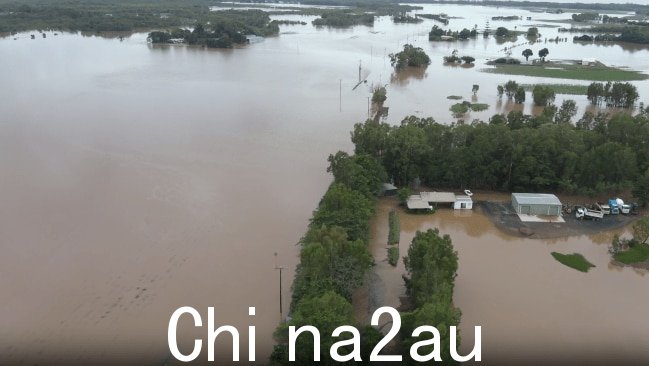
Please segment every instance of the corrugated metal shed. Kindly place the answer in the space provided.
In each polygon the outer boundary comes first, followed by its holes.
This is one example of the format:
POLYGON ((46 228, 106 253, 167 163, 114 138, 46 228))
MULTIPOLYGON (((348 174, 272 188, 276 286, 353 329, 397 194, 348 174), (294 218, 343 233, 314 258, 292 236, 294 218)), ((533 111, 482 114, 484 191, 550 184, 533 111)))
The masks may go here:
POLYGON ((545 215, 558 216, 561 214, 562 204, 560 200, 553 194, 534 193, 512 193, 512 205, 515 211, 520 214, 533 215, 545 215))

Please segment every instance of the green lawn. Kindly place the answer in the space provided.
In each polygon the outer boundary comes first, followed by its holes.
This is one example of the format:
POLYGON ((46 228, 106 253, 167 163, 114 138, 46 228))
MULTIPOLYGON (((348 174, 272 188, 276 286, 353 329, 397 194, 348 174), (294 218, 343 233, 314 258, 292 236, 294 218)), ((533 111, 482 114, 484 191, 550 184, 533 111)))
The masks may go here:
POLYGON ((630 264, 642 262, 649 260, 649 245, 643 244, 642 245, 638 245, 628 250, 617 253, 614 257, 615 260, 625 264, 630 264))
POLYGON ((536 85, 539 85, 551 88, 556 94, 573 95, 586 95, 587 93, 588 86, 584 85, 566 84, 523 84, 521 85, 527 92, 531 92, 536 85))
POLYGON ((577 253, 569 254, 563 254, 555 252, 551 252, 552 256, 558 261, 563 264, 574 269, 578 270, 582 272, 587 272, 590 268, 595 266, 583 257, 583 255, 577 253))
POLYGON ((596 66, 566 65, 548 63, 543 65, 497 65, 493 68, 485 69, 481 71, 492 73, 511 75, 517 75, 537 77, 554 78, 595 81, 624 81, 643 80, 649 78, 649 75, 643 74, 637 71, 626 70, 609 67, 600 64, 596 66))

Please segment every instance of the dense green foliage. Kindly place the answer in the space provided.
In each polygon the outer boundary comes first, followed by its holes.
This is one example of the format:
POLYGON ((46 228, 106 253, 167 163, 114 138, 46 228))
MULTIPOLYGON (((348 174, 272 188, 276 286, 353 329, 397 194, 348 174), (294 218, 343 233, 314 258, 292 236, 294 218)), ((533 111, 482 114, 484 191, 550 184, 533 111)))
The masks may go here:
POLYGON ((398 185, 405 185, 417 178, 426 186, 454 188, 470 186, 479 189, 514 191, 556 191, 586 194, 605 193, 614 194, 631 189, 639 178, 649 167, 649 119, 644 113, 636 116, 621 113, 610 116, 603 114, 596 116, 586 114, 575 126, 569 123, 555 123, 556 106, 550 113, 533 116, 512 112, 489 123, 479 122, 468 125, 447 125, 436 123, 432 118, 406 117, 398 127, 372 121, 356 125, 352 137, 358 154, 368 154, 380 159, 388 174, 398 185))
POLYGON ((400 14, 392 17, 393 22, 396 23, 420 23, 424 20, 416 16, 414 17, 404 14, 400 14))
POLYGON ((210 24, 208 29, 199 23, 195 26, 193 30, 181 29, 180 28, 170 32, 158 31, 151 32, 148 37, 152 43, 169 43, 178 40, 191 45, 201 45, 213 48, 230 48, 234 44, 243 44, 249 42, 245 34, 269 35, 279 33, 279 28, 277 24, 270 21, 269 16, 264 12, 260 10, 228 10, 218 12, 219 16, 216 21, 210 24))
POLYGON ((569 254, 563 254, 556 252, 551 252, 552 256, 559 262, 567 266, 582 272, 588 272, 590 268, 595 267, 595 266, 583 257, 583 255, 577 253, 569 254))
POLYGON ((604 103, 608 106, 617 107, 632 107, 639 97, 637 89, 633 84, 617 82, 614 83, 608 82, 606 84, 594 82, 589 85, 586 92, 588 100, 595 105, 600 105, 604 103))
POLYGON ((374 22, 374 15, 372 14, 350 12, 346 10, 341 10, 339 11, 323 13, 320 18, 315 19, 312 23, 316 26, 343 27, 348 27, 356 25, 364 25, 371 26, 374 22))
MULTIPOLYGON (((378 159, 365 154, 350 156, 342 151, 329 156, 329 170, 335 178, 315 211, 307 232, 301 240, 300 262, 297 267, 293 283, 293 296, 291 306, 292 317, 290 321, 279 326, 275 334, 281 341, 271 356, 271 365, 288 365, 288 350, 285 344, 288 326, 314 325, 320 330, 322 337, 322 364, 335 365, 328 354, 329 346, 340 339, 330 337, 332 330, 341 325, 354 325, 351 302, 352 292, 361 285, 365 275, 373 263, 373 259, 367 247, 369 220, 374 212, 374 200, 380 189, 380 184, 386 180, 386 174, 378 159)), ((307 335, 299 337, 297 349, 297 364, 311 364, 313 340, 307 335)), ((362 331, 362 354, 367 353, 380 337, 379 331, 366 326, 362 331)))
POLYGON ((397 266, 400 254, 400 251, 398 246, 392 246, 387 249, 388 255, 388 260, 389 264, 393 266, 397 266))
POLYGON ((649 245, 645 244, 637 245, 627 250, 618 253, 614 255, 614 259, 619 262, 626 264, 631 264, 643 262, 649 260, 649 245))
MULTIPOLYGON (((417 232, 408 251, 404 261, 408 276, 404 277, 408 295, 414 305, 415 309, 402 315, 402 328, 400 333, 402 338, 402 346, 404 350, 409 349, 418 339, 412 337, 412 331, 417 327, 423 325, 431 325, 437 327, 441 336, 441 356, 446 364, 454 364, 450 356, 449 343, 449 326, 456 326, 460 323, 461 313, 453 304, 452 297, 458 266, 458 256, 448 235, 440 236, 437 229, 431 229, 425 232, 417 232)), ((409 356, 409 352, 404 352, 406 364, 416 364, 409 356)), ((430 352, 433 346, 421 348, 421 353, 430 352)))
POLYGON ((569 84, 521 84, 525 91, 532 91, 536 85, 542 85, 546 87, 551 88, 556 94, 579 95, 586 95, 587 93, 588 87, 583 85, 569 84))
POLYGON ((460 31, 445 30, 441 28, 436 25, 434 25, 429 33, 429 41, 441 41, 443 36, 452 37, 455 39, 465 40, 471 38, 476 38, 478 33, 476 29, 468 30, 470 29, 465 28, 460 31))
POLYGON ((387 97, 387 92, 385 86, 378 86, 374 88, 373 87, 372 96, 372 101, 373 103, 382 104, 386 101, 387 97))
POLYGON ((428 55, 424 52, 422 48, 413 46, 409 44, 406 44, 401 52, 394 54, 390 54, 391 64, 397 71, 401 70, 407 67, 427 67, 430 63, 430 59, 428 55))
POLYGON ((391 210, 388 217, 389 225, 388 244, 391 245, 398 244, 400 240, 400 222, 398 214, 395 210, 391 210))
POLYGON ((555 98, 555 93, 553 89, 549 87, 540 84, 535 86, 532 92, 533 98, 535 105, 540 106, 546 106, 554 102, 555 98))
POLYGON ((597 21, 600 19, 600 15, 598 13, 588 12, 584 13, 572 14, 572 20, 576 22, 588 22, 597 21))
POLYGON ((132 1, 120 0, 51 1, 39 0, 29 0, 21 2, 0 2, 0 14, 4 14, 0 23, 0 32, 12 32, 30 30, 53 30, 98 32, 109 31, 133 31, 143 29, 167 29, 198 24, 209 24, 212 30, 231 35, 237 33, 265 36, 278 33, 277 23, 271 24, 268 14, 260 10, 238 10, 210 11, 209 7, 213 2, 202 0, 192 0, 181 2, 166 0, 138 0, 132 1))

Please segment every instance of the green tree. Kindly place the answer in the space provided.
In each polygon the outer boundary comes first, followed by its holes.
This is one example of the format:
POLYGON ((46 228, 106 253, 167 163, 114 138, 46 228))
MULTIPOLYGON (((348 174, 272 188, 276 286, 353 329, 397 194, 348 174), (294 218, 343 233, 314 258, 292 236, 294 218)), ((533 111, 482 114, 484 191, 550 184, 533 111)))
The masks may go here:
POLYGON ((564 100, 555 117, 555 123, 570 123, 572 118, 577 114, 577 106, 575 100, 564 100))
MULTIPOLYGON (((320 349, 320 360, 318 364, 335 366, 340 364, 330 358, 329 349, 335 342, 351 338, 347 335, 335 338, 331 337, 332 332, 339 326, 354 324, 353 307, 349 302, 339 295, 332 291, 326 291, 320 295, 303 299, 296 306, 292 313, 291 320, 279 326, 275 333, 276 337, 284 342, 288 342, 289 327, 314 326, 319 330, 321 336, 320 349)), ((296 362, 286 363, 288 359, 287 355, 288 351, 287 347, 277 349, 271 357, 273 364, 278 365, 298 364, 302 365, 313 364, 314 338, 307 332, 297 338, 295 350, 296 362)))
POLYGON ((475 62, 475 58, 471 56, 462 56, 461 59, 466 64, 471 64, 475 62))
POLYGON ((503 98, 502 97, 504 93, 504 87, 502 85, 498 85, 497 88, 497 94, 499 98, 503 98))
POLYGON ((415 47, 409 44, 406 44, 401 52, 394 54, 390 54, 391 64, 397 71, 401 70, 407 67, 426 67, 430 64, 430 60, 429 56, 425 53, 423 49, 419 47, 415 47))
POLYGON ((546 106, 554 101, 555 97, 555 92, 551 87, 542 85, 536 85, 533 90, 532 94, 535 105, 540 106, 546 106))
POLYGON ((510 99, 512 99, 516 93, 519 87, 519 86, 516 81, 510 80, 504 85, 504 89, 506 96, 510 99))
POLYGON ((530 49, 525 49, 524 51, 523 49, 522 56, 523 56, 527 59, 525 60, 528 61, 530 56, 534 55, 533 54, 533 51, 530 49))
POLYGON ((538 38, 539 34, 538 28, 536 27, 530 27, 527 32, 527 37, 530 38, 538 38))
POLYGON ((361 154, 350 156, 344 152, 340 151, 335 154, 330 155, 328 159, 330 164, 326 171, 333 173, 335 182, 343 184, 351 189, 364 194, 367 198, 378 195, 380 189, 380 185, 387 180, 387 176, 383 167, 377 159, 367 154, 361 154))
POLYGON ((440 236, 438 229, 430 229, 424 232, 417 232, 413 239, 404 262, 408 275, 405 279, 407 291, 417 306, 421 306, 432 298, 452 293, 454 280, 457 274, 458 260, 457 254, 448 235, 440 236))
POLYGON ((633 237, 636 242, 642 244, 646 244, 647 240, 649 240, 649 217, 644 216, 633 224, 633 237))
POLYGON ((545 59, 548 54, 549 54, 549 50, 546 48, 542 48, 544 49, 539 50, 538 54, 541 59, 542 62, 545 62, 545 59))
POLYGON ((525 102, 526 96, 525 90, 523 87, 519 86, 516 91, 515 95, 514 96, 515 103, 521 104, 525 102))
POLYGON ((649 168, 637 180, 634 185, 633 193, 635 197, 639 200, 639 204, 645 207, 649 204, 649 168))
POLYGON ((360 192, 354 190, 342 184, 333 182, 323 197, 318 208, 314 213, 311 223, 314 227, 327 226, 338 226, 345 229, 349 239, 353 241, 359 239, 366 241, 368 237, 368 220, 373 215, 374 209, 372 201, 360 192))
POLYGON ((472 92, 475 96, 476 95, 479 89, 479 85, 477 84, 473 84, 472 88, 472 92))

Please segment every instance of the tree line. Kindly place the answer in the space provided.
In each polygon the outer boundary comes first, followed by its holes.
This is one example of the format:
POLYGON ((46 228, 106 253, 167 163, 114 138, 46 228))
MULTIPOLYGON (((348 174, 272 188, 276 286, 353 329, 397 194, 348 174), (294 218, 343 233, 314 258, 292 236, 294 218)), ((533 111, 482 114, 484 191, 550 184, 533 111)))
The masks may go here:
MULTIPOLYGON (((349 155, 343 151, 329 156, 329 166, 327 170, 333 174, 334 180, 321 200, 311 219, 306 233, 300 241, 300 262, 297 266, 292 288, 292 299, 290 307, 291 319, 278 327, 275 333, 279 342, 271 356, 271 365, 310 364, 313 356, 313 338, 307 336, 299 337, 296 346, 296 362, 288 362, 288 326, 314 325, 323 336, 321 343, 321 365, 338 365, 331 358, 328 351, 332 344, 344 338, 330 338, 332 331, 339 326, 355 324, 351 300, 353 291, 362 284, 366 274, 374 263, 367 245, 369 237, 369 219, 374 215, 374 203, 381 184, 388 178, 378 159, 365 154, 349 155)), ((369 354, 382 335, 370 326, 358 326, 362 341, 361 345, 363 360, 369 363, 369 354)))
POLYGON ((595 114, 588 112, 573 125, 568 118, 576 113, 576 105, 569 102, 560 111, 555 107, 546 107, 541 115, 533 116, 514 111, 506 115, 496 114, 488 122, 478 121, 471 124, 458 124, 446 125, 435 122, 432 118, 406 117, 398 126, 372 121, 356 124, 352 136, 356 153, 370 155, 380 160, 388 175, 398 185, 407 185, 417 178, 426 186, 445 188, 468 188, 511 191, 561 192, 587 194, 619 194, 641 186, 641 177, 649 174, 649 113, 645 110, 635 116, 625 113, 618 113, 611 116, 606 113, 595 114))

